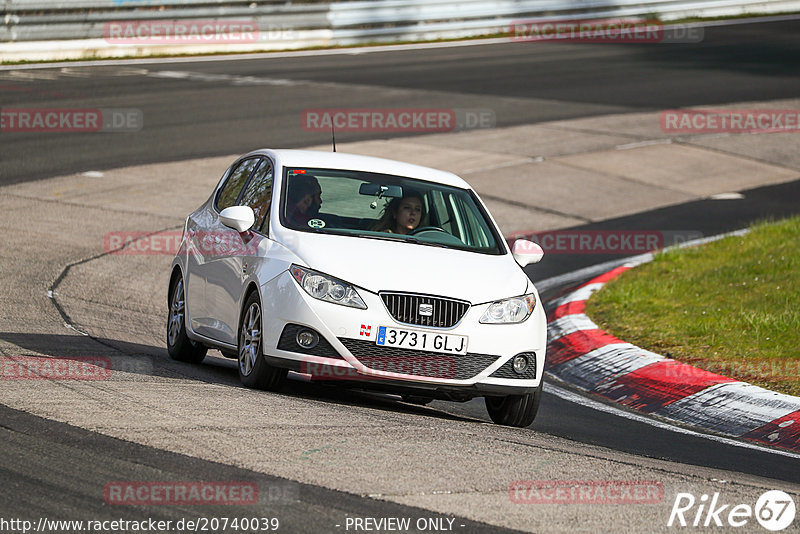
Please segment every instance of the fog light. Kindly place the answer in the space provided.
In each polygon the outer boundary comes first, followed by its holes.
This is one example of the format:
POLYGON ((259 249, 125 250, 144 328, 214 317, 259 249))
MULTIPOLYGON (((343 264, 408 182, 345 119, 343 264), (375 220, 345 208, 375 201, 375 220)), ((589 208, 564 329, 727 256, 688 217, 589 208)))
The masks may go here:
POLYGON ((524 374, 528 367, 529 363, 528 359, 524 354, 520 354, 515 356, 512 363, 514 372, 518 374, 524 374))
POLYGON ((319 337, 316 332, 308 329, 304 329, 299 331, 296 336, 296 341, 299 346, 305 349, 312 349, 317 345, 319 341, 319 337))

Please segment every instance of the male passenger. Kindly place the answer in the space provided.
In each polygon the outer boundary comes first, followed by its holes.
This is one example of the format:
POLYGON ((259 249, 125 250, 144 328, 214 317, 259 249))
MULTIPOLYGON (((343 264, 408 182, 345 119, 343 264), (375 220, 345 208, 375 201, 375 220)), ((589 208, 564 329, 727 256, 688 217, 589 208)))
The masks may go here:
POLYGON ((288 185, 286 215, 288 222, 293 226, 298 226, 307 227, 309 220, 317 217, 322 203, 321 194, 321 188, 316 177, 305 174, 297 174, 290 177, 288 185))

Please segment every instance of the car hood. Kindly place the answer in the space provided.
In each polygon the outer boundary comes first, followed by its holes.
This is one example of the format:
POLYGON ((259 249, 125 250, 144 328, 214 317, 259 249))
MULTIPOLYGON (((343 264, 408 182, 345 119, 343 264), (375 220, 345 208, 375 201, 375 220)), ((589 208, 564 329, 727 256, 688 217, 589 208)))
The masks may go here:
POLYGON ((524 294, 528 286, 528 278, 510 254, 500 255, 491 255, 410 243, 345 236, 303 233, 290 248, 308 267, 330 275, 375 293, 382 291, 397 291, 427 294, 467 300, 473 305, 524 294))

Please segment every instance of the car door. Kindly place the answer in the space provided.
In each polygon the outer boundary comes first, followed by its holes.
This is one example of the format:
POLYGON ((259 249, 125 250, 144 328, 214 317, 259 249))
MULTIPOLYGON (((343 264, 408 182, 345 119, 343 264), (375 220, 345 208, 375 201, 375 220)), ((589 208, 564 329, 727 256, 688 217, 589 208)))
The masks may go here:
POLYGON ((265 160, 261 157, 252 157, 237 163, 209 207, 202 215, 202 223, 193 235, 193 253, 189 255, 189 279, 187 284, 192 305, 192 328, 197 333, 232 345, 236 343, 236 323, 231 324, 227 316, 239 295, 231 296, 235 289, 232 285, 239 273, 235 261, 230 259, 231 251, 235 252, 235 245, 240 240, 237 232, 222 225, 219 219, 219 213, 225 208, 236 205, 253 173, 265 160))
POLYGON ((267 232, 268 224, 268 215, 272 197, 273 175, 273 165, 269 159, 264 158, 255 168, 237 200, 237 205, 247 206, 253 209, 255 222, 250 231, 241 233, 219 223, 213 232, 219 235, 222 252, 209 266, 207 277, 207 300, 215 302, 215 338, 226 343, 236 344, 239 316, 245 284, 259 259, 259 244, 267 232))

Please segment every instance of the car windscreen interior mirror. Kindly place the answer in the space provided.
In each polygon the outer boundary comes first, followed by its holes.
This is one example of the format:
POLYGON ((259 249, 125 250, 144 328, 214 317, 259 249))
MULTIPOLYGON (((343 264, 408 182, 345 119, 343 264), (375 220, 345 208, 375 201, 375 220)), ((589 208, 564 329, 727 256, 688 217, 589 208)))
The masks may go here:
POLYGON ((359 188, 359 192, 361 195, 372 196, 377 196, 380 198, 398 198, 403 196, 403 191, 401 186, 395 185, 387 185, 376 183, 362 183, 359 188))

